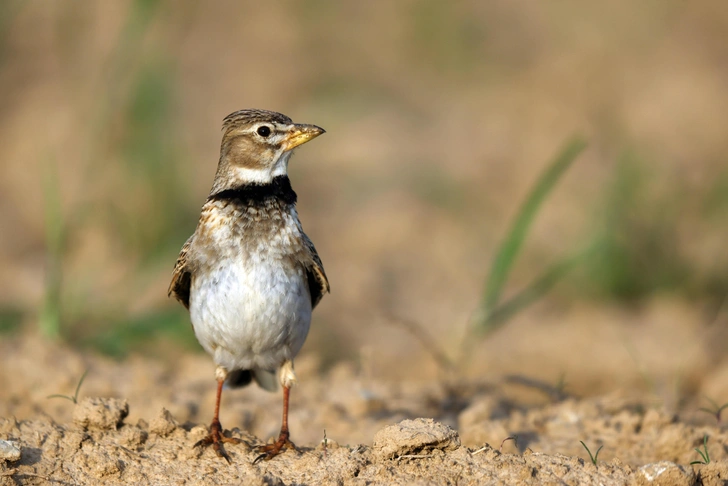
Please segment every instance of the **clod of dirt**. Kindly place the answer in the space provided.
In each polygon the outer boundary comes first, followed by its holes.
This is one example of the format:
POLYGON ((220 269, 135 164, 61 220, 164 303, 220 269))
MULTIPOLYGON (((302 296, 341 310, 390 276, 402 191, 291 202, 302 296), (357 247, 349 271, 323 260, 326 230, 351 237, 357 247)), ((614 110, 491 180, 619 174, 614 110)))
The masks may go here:
POLYGON ((633 486, 693 486, 696 482, 696 477, 694 472, 691 468, 679 465, 675 463, 667 461, 648 464, 638 469, 633 478, 632 483, 633 486))
POLYGON ((700 466, 699 473, 699 484, 706 486, 724 486, 728 480, 728 461, 719 461, 715 462, 711 461, 708 465, 700 466))
POLYGON ((157 416, 150 422, 150 432, 158 435, 162 437, 165 437, 171 433, 177 428, 178 424, 167 409, 162 408, 157 416))
POLYGON ((122 425, 124 418, 129 414, 129 408, 127 400, 108 398, 94 398, 88 397, 76 405, 73 414, 73 422, 85 429, 91 429, 112 430, 117 428, 122 425))
POLYGON ((0 440, 0 462, 13 462, 19 460, 21 456, 21 452, 19 448, 12 442, 4 440, 0 440))
POLYGON ((126 426, 121 428, 121 433, 119 438, 120 444, 130 448, 135 449, 139 447, 147 441, 149 433, 138 426, 126 426))
POLYGON ((460 439, 457 432, 448 426, 430 419, 419 418, 414 420, 404 420, 397 424, 386 427, 375 434, 373 442, 373 453, 379 460, 391 459, 405 455, 422 453, 436 449, 450 451, 460 447, 460 439))

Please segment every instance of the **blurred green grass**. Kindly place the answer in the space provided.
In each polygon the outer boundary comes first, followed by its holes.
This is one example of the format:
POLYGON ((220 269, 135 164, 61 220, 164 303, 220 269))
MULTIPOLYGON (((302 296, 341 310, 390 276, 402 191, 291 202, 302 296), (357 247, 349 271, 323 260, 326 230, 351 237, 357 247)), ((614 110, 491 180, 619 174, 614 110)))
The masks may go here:
POLYGON ((601 205, 594 209, 592 233, 594 252, 573 282, 577 285, 570 290, 585 298, 599 298, 630 305, 636 304, 657 294, 667 294, 716 306, 728 295, 727 259, 720 259, 706 264, 697 260, 686 246, 699 243, 703 235, 686 233, 685 227, 688 222, 690 227, 709 227, 719 221, 728 222, 728 213, 720 187, 724 180, 724 174, 713 182, 713 189, 701 193, 694 204, 690 193, 694 191, 686 180, 672 180, 668 190, 655 190, 660 183, 660 175, 632 148, 620 155, 610 181, 603 192, 601 205))
POLYGON ((620 157, 612 181, 607 187, 603 205, 594 232, 596 251, 585 270, 586 284, 597 296, 628 302, 638 301, 656 292, 671 291, 684 293, 688 291, 692 274, 689 261, 680 253, 678 231, 681 195, 679 191, 663 195, 654 200, 649 200, 649 181, 653 178, 646 166, 634 152, 627 152, 620 157))
MULTIPOLYGON (((94 300, 94 281, 64 281, 63 275, 66 241, 74 239, 74 234, 96 224, 109 225, 103 230, 116 235, 124 252, 118 256, 132 263, 133 282, 142 282, 161 267, 172 268, 167 255, 176 252, 195 227, 197 205, 188 197, 190 177, 184 168, 189 166, 175 141, 179 136, 175 122, 176 78, 172 59, 161 53, 155 53, 144 59, 135 59, 151 22, 157 13, 158 1, 136 0, 130 9, 108 69, 113 73, 109 96, 96 104, 91 131, 99 138, 89 149, 89 158, 118 157, 122 163, 121 180, 117 181, 117 193, 99 205, 72 208, 75 217, 67 222, 61 211, 60 182, 55 164, 46 164, 44 183, 47 261, 45 302, 39 318, 40 332, 48 338, 62 337, 74 344, 95 349, 111 356, 122 357, 130 350, 150 350, 162 340, 190 348, 195 342, 185 311, 175 308, 156 310, 140 315, 131 315, 126 309, 133 306, 134 294, 122 293, 109 299, 94 300)), ((16 329, 18 320, 13 310, 8 310, 3 328, 16 329)), ((92 163, 92 170, 85 176, 91 186, 98 170, 92 163)))
POLYGON ((39 319, 40 332, 46 337, 52 339, 57 339, 61 333, 61 294, 63 257, 66 235, 66 227, 61 209, 58 169, 52 160, 45 164, 43 174, 44 211, 45 215, 44 221, 46 252, 46 269, 45 296, 39 319))

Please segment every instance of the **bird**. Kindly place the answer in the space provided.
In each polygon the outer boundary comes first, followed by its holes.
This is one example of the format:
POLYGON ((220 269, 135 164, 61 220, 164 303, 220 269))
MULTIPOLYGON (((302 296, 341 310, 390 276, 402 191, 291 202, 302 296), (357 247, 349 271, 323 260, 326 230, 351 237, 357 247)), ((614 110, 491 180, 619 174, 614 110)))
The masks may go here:
POLYGON ((297 195, 292 188, 288 175, 288 165, 294 149, 326 132, 316 125, 293 123, 288 116, 268 110, 244 109, 232 113, 223 119, 220 157, 209 195, 203 205, 196 229, 183 246, 175 264, 168 293, 188 309, 194 333, 200 344, 213 358, 217 383, 216 402, 209 434, 194 446, 212 446, 217 455, 232 463, 222 443, 240 443, 241 440, 225 435, 219 419, 221 397, 224 385, 232 388, 246 385, 254 381, 266 390, 275 391, 279 383, 283 390, 283 410, 280 434, 275 442, 258 448, 260 454, 254 462, 270 459, 295 446, 290 440, 288 417, 290 390, 296 382, 294 359, 303 345, 309 331, 312 311, 330 289, 322 262, 312 242, 304 232, 296 210, 297 195))

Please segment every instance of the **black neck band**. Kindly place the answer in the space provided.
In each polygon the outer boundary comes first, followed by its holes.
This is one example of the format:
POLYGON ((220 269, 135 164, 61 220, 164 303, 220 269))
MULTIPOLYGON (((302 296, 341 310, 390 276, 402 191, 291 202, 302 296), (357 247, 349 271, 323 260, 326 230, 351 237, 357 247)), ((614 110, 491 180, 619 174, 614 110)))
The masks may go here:
POLYGON ((255 183, 243 185, 235 188, 225 190, 209 196, 207 200, 234 201, 238 201, 245 204, 260 204, 273 199, 277 199, 288 205, 292 205, 296 203, 297 197, 291 186, 288 176, 276 176, 270 183, 260 184, 255 183))

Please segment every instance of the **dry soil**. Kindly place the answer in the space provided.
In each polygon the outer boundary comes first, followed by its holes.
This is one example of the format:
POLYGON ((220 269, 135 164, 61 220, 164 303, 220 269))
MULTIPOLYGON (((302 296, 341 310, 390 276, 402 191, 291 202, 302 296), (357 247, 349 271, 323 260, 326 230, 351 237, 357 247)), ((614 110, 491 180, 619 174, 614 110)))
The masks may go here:
POLYGON ((139 356, 120 362, 79 352, 31 337, 19 337, 2 342, 0 421, 0 485, 49 484, 78 485, 103 484, 553 484, 660 484, 669 485, 724 484, 728 477, 727 433, 719 426, 676 415, 642 397, 615 395, 581 399, 555 393, 541 405, 521 406, 504 393, 514 380, 486 383, 454 381, 411 383, 382 383, 365 379, 349 365, 341 365, 324 374, 316 373, 316 364, 305 358, 299 365, 300 384, 292 395, 291 428, 298 449, 255 464, 256 447, 275 436, 279 424, 280 396, 252 388, 224 392, 222 422, 242 444, 226 446, 233 463, 228 464, 208 449, 192 447, 205 433, 211 412, 214 383, 210 361, 205 355, 187 355, 173 366, 139 356), (76 403, 62 398, 46 398, 53 393, 73 394, 76 382, 86 368, 90 371, 76 403), (689 464, 701 458, 694 449, 701 446, 706 434, 710 464, 689 464), (601 448, 595 466, 581 443, 582 439, 593 453, 601 448))

